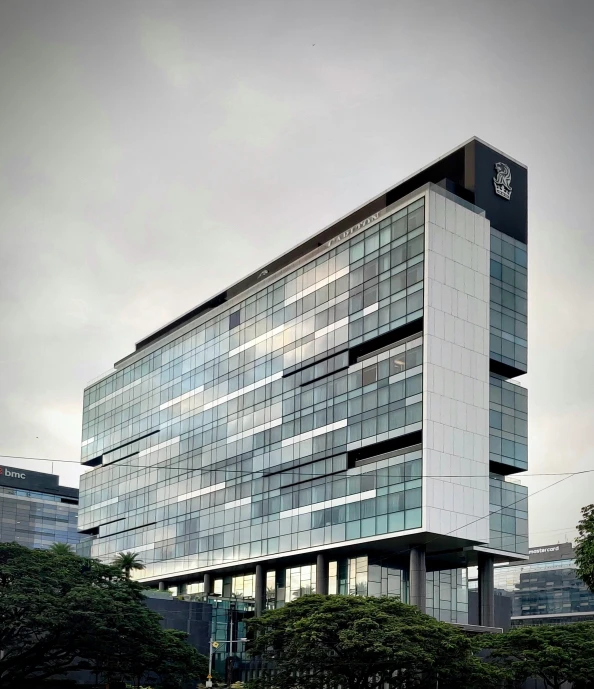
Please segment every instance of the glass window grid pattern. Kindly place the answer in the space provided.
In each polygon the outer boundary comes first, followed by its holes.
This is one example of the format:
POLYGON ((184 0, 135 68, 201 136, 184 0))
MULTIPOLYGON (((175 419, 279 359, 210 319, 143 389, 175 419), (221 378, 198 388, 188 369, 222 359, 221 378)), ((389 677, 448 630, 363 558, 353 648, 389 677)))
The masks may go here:
POLYGON ((370 355, 363 361, 349 368, 348 431, 347 441, 349 450, 358 448, 363 444, 382 441, 397 434, 420 430, 422 419, 422 337, 417 337, 378 355, 370 355), (357 390, 352 396, 349 392, 357 390))
POLYGON ((21 545, 32 548, 46 549, 59 542, 75 546, 81 538, 77 528, 77 520, 78 506, 74 504, 61 503, 59 497, 53 495, 5 487, 0 489, 0 542, 15 542, 21 545))
POLYGON ((578 577, 575 563, 572 559, 547 562, 495 567, 495 588, 512 598, 512 613, 513 617, 563 613, 576 613, 594 612, 594 595, 578 577))
POLYGON ((515 553, 528 554, 528 490, 526 486, 506 480, 497 474, 490 474, 490 533, 489 546, 494 549, 515 553))
POLYGON ((490 299, 490 358, 523 371, 527 371, 527 245, 491 227, 490 299))
POLYGON ((247 638, 247 629, 246 620, 253 616, 254 608, 253 602, 234 598, 224 599, 209 597, 207 601, 212 607, 211 624, 211 632, 213 640, 219 642, 219 647, 213 650, 213 669, 221 675, 225 676, 225 663, 229 655, 242 658, 246 658, 246 643, 239 639, 247 638), (228 641, 233 641, 233 647, 231 650, 228 641))
POLYGON ((441 621, 453 623, 468 624, 468 586, 466 569, 462 568, 456 569, 427 572, 426 587, 426 613, 441 621))
POLYGON ((512 627, 550 625, 562 625, 580 622, 590 622, 594 621, 592 616, 576 613, 574 616, 570 615, 566 617, 565 616, 540 618, 532 617, 527 617, 516 619, 512 619, 511 624, 512 627))
MULTIPOLYGON (((408 572, 398 567, 376 564, 367 555, 331 560, 328 564, 328 594, 397 597, 404 602, 408 602, 408 572)), ((427 613, 442 621, 462 623, 468 623, 468 589, 467 574, 464 568, 427 572, 426 578, 427 590, 427 613)), ((294 600, 302 595, 316 592, 315 583, 316 566, 312 564, 282 570, 281 577, 277 579, 274 571, 267 572, 267 608, 281 607, 290 600, 294 600), (270 595, 276 586, 276 595, 270 595)))
POLYGON ((489 400, 490 410, 490 461, 514 467, 519 471, 528 469, 528 441, 527 437, 528 427, 527 415, 528 407, 528 390, 523 387, 495 376, 490 376, 490 396, 489 400))
POLYGON ((381 596, 396 597, 404 602, 408 602, 408 572, 397 567, 387 565, 369 564, 368 573, 368 584, 367 595, 374 596, 381 596))
MULTIPOLYGON (((268 478, 261 475, 285 464, 290 467, 323 458, 340 466, 349 435, 380 428, 403 414, 420 427, 420 394, 390 401, 391 388, 402 389, 403 381, 394 375, 362 387, 349 389, 351 374, 336 372, 342 351, 422 316, 424 209, 422 198, 244 300, 239 306, 241 323, 229 332, 229 315, 239 310, 236 305, 126 368, 87 388, 84 399, 82 460, 103 455, 104 463, 113 463, 84 474, 81 483, 81 529, 101 527, 92 554, 107 559, 123 549, 139 552, 149 567, 146 575, 165 573, 161 562, 202 554, 209 565, 317 545, 322 533, 310 534, 311 514, 296 515, 283 521, 270 514, 252 518, 252 503, 281 497, 282 472, 268 478), (323 381, 307 380, 308 374, 282 375, 309 364, 326 366, 331 374, 323 381), (361 408, 348 427, 348 405, 361 408), (382 415, 372 408, 372 398, 384 409, 382 415)), ((349 532, 378 533, 420 525, 420 477, 393 491, 412 491, 407 506, 389 525, 386 513, 363 517, 349 532)), ((325 543, 346 540, 346 522, 323 528, 325 543)), ((420 370, 404 373, 404 386, 416 390, 420 370)), ((341 485, 334 476, 324 481, 341 485)), ((392 486, 378 486, 387 494, 392 486)))

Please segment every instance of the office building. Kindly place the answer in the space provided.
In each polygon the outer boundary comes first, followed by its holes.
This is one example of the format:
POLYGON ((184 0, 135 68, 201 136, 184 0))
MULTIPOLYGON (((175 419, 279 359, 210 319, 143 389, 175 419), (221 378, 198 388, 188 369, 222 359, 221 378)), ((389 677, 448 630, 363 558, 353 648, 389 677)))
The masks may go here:
POLYGON ((136 551, 147 567, 136 577, 189 596, 251 601, 256 614, 309 592, 397 595, 444 621, 468 623, 466 567, 477 564, 480 574, 480 625, 493 627, 493 564, 527 556, 527 489, 506 477, 527 469, 526 390, 513 380, 527 371, 527 170, 522 164, 474 138, 142 340, 107 375, 85 388, 81 462, 92 469, 81 477, 80 530, 93 536, 92 555, 109 561, 120 551, 136 551))
POLYGON ((578 577, 573 548, 571 543, 564 543, 529 549, 529 559, 520 563, 500 565, 495 567, 495 583, 496 593, 512 599, 512 613, 511 622, 513 627, 528 625, 553 624, 566 624, 575 622, 594 621, 594 595, 578 577))
POLYGON ((74 546, 78 543, 81 537, 77 529, 78 497, 78 489, 59 485, 59 476, 14 468, 1 465, 0 470, 0 542, 14 542, 28 547, 45 549, 56 543, 65 543, 74 546))

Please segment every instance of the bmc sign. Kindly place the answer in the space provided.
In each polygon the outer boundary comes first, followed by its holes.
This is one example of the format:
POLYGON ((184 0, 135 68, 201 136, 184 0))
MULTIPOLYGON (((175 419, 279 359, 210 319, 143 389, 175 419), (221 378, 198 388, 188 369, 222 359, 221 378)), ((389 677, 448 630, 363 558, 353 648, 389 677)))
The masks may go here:
POLYGON ((23 480, 27 479, 24 473, 17 471, 4 467, 0 467, 0 476, 4 476, 7 478, 15 478, 23 480))

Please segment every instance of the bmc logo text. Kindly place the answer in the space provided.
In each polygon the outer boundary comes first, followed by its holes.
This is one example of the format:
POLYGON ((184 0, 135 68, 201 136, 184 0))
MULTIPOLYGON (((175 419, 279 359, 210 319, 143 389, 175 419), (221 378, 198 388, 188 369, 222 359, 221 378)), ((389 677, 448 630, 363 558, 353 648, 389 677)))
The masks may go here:
POLYGON ((10 478, 15 478, 19 479, 24 480, 26 477, 24 473, 19 472, 5 468, 0 467, 0 476, 4 475, 5 477, 10 478))

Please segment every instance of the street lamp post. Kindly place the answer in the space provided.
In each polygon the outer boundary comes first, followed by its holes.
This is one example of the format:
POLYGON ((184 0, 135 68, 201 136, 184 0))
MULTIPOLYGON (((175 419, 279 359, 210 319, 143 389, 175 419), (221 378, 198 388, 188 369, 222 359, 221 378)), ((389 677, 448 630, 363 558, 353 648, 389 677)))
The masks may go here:
MULTIPOLYGON (((212 687, 212 667, 214 651, 222 644, 231 644, 234 642, 229 640, 225 641, 214 641, 211 635, 209 646, 209 671, 207 680, 205 685, 208 689, 212 687)), ((242 637, 233 641, 248 642, 248 637, 242 637)))

